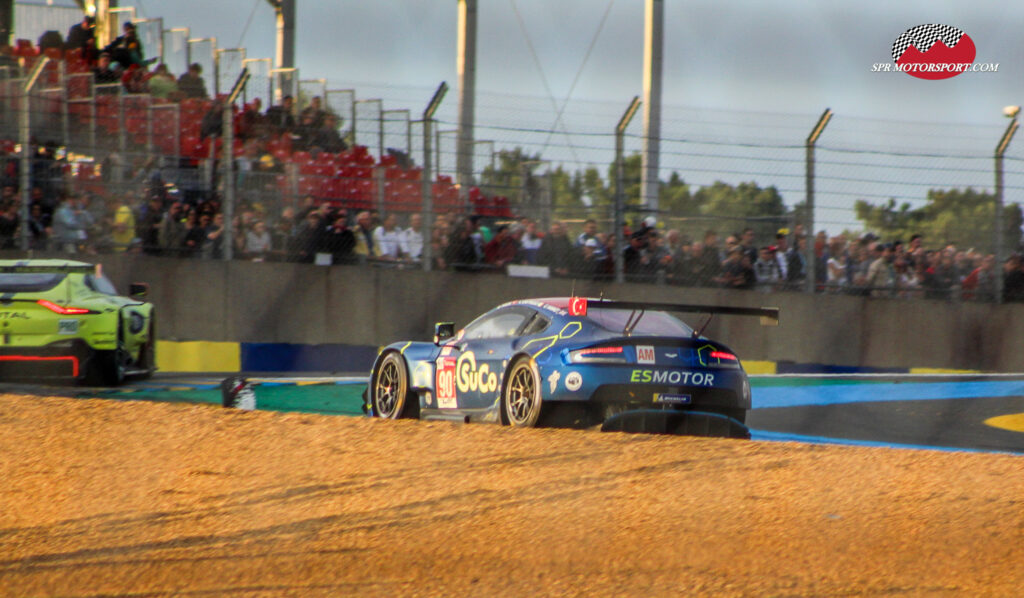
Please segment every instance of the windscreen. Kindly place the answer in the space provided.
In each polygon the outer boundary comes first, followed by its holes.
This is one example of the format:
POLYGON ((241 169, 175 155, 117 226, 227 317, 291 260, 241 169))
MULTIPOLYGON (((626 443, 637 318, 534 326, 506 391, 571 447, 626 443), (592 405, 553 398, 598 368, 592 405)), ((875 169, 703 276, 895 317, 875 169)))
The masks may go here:
POLYGON ((0 293, 45 292, 57 286, 66 277, 66 273, 0 273, 0 293))
POLYGON ((657 311, 643 311, 641 316, 641 310, 597 308, 592 306, 588 309, 587 317, 597 325, 612 332, 621 333, 626 329, 627 323, 632 327, 632 335, 641 336, 660 336, 677 337, 682 336, 690 337, 694 330, 677 318, 665 312, 657 311), (636 317, 640 315, 640 320, 636 323, 636 317))

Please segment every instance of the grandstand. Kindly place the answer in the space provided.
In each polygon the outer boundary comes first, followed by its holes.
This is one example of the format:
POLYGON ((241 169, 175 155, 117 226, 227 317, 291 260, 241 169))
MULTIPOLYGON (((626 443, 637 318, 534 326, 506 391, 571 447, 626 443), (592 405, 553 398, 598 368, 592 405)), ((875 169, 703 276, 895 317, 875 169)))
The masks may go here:
MULTIPOLYGON (((97 83, 92 64, 78 49, 41 48, 30 39, 17 39, 7 56, 8 65, 0 68, 0 149, 10 157, 19 141, 24 79, 42 56, 49 59, 30 96, 31 135, 36 145, 62 148, 67 157, 59 183, 74 192, 113 193, 121 190, 113 187, 137 175, 142 165, 156 165, 163 180, 185 191, 206 194, 223 193, 225 184, 217 161, 223 156, 224 136, 204 134, 203 119, 213 113, 242 69, 253 69, 240 101, 233 107, 233 156, 272 157, 273 172, 252 171, 238 192, 287 204, 311 196, 318 202, 352 210, 375 209, 384 212, 416 212, 424 210, 423 190, 429 187, 435 212, 468 211, 484 216, 512 218, 508 197, 488 196, 475 186, 462 194, 450 175, 436 174, 425 187, 423 167, 395 156, 412 154, 412 127, 405 113, 405 144, 395 152, 385 151, 382 133, 376 148, 364 142, 372 137, 357 129, 359 103, 353 90, 329 91, 326 80, 300 80, 296 69, 269 69, 269 59, 246 59, 244 49, 217 49, 215 40, 190 39, 187 29, 164 29, 160 19, 135 19, 131 9, 117 9, 111 13, 115 23, 136 22, 155 41, 155 26, 161 33, 147 62, 182 65, 194 62, 209 65, 212 98, 161 98, 129 85, 133 69, 126 70, 120 83, 97 83), (295 135, 281 130, 254 139, 244 131, 246 113, 258 111, 257 101, 265 106, 294 90, 297 100, 294 117, 317 95, 323 95, 327 109, 340 115, 339 121, 348 125, 349 149, 333 152, 294 147, 295 135), (185 40, 185 60, 169 51, 185 40)), ((394 116, 379 106, 380 130, 394 116)), ((153 76, 146 65, 141 80, 153 76)))

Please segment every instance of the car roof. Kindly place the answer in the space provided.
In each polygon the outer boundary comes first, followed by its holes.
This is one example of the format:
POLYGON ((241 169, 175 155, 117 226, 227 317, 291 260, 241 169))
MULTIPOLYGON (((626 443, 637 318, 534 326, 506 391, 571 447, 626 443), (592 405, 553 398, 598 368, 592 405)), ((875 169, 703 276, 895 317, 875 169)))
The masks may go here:
POLYGON ((0 259, 0 268, 5 267, 51 267, 55 268, 66 267, 95 267, 95 265, 90 263, 72 260, 62 259, 28 259, 14 260, 8 259, 4 260, 0 259))
MULTIPOLYGON (((512 305, 532 305, 538 307, 546 307, 552 310, 556 311, 560 310, 564 311, 569 309, 570 302, 574 299, 580 299, 583 297, 548 297, 544 298, 531 298, 507 302, 498 307, 504 307, 512 305)), ((595 302, 603 300, 598 298, 586 298, 588 301, 595 302)), ((590 307, 597 307, 592 305, 590 307)))
POLYGON ((545 308, 549 311, 564 311, 568 309, 570 298, 566 297, 555 297, 551 298, 531 298, 509 301, 494 308, 495 310, 510 306, 525 305, 541 308, 545 308))

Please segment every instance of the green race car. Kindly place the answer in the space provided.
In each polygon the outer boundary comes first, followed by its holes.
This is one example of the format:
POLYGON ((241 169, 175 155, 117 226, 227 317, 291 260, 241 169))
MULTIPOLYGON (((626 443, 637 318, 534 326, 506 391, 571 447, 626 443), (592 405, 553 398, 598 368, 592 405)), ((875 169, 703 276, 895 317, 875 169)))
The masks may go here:
POLYGON ((113 285, 103 274, 100 266, 81 262, 58 259, 37 259, 33 260, 0 260, 0 379, 36 379, 42 377, 68 377, 93 385, 119 385, 126 376, 148 376, 156 370, 154 306, 143 300, 148 286, 138 283, 131 284, 130 297, 119 296, 113 285))

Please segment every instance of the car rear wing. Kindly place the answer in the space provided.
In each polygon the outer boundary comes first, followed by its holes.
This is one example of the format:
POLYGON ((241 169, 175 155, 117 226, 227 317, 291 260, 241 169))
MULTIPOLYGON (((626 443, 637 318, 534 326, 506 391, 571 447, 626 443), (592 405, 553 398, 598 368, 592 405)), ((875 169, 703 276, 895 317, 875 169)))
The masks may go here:
POLYGON ((756 316, 761 317, 761 326, 778 326, 780 309, 776 307, 762 307, 758 308, 691 304, 658 303, 652 302, 616 301, 595 299, 573 298, 569 304, 570 315, 585 315, 588 309, 610 309, 656 311, 702 313, 713 315, 727 315, 756 316), (579 304, 585 301, 585 305, 579 304))
POLYGON ((98 266, 90 264, 85 265, 79 264, 54 264, 52 265, 22 265, 0 266, 0 274, 33 273, 45 273, 49 274, 64 273, 96 274, 98 266))

